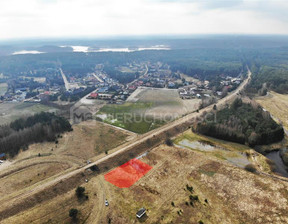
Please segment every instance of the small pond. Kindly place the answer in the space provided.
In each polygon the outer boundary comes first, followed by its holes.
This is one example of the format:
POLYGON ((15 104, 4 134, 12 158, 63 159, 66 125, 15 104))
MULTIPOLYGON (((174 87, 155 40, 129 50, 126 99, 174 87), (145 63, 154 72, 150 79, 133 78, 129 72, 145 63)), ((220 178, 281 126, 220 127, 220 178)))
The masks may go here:
POLYGON ((271 152, 267 154, 266 153, 266 157, 274 162, 276 166, 275 173, 277 173, 285 177, 288 177, 287 167, 284 163, 280 155, 280 151, 274 151, 272 152, 271 152))

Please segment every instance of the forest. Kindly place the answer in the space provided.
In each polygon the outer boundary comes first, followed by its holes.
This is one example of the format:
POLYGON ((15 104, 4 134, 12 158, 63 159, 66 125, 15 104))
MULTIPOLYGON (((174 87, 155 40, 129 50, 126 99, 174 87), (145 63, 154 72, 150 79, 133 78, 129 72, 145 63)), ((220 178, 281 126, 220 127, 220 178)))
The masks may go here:
POLYGON ((248 88, 248 92, 254 94, 265 95, 269 89, 270 90, 283 94, 288 93, 288 47, 281 47, 277 48, 265 49, 258 50, 247 50, 245 55, 245 59, 247 64, 250 68, 253 75, 252 80, 248 88))
POLYGON ((241 99, 238 98, 232 103, 230 107, 227 107, 218 111, 215 107, 215 117, 217 118, 209 121, 198 122, 196 126, 192 129, 198 133, 217 138, 242 144, 247 144, 252 147, 259 145, 264 145, 269 144, 280 141, 284 138, 284 132, 283 127, 279 125, 271 118, 269 113, 263 110, 258 104, 254 102, 248 103, 243 103, 241 99))
POLYGON ((24 118, 20 118, 10 123, 10 125, 0 126, 0 153, 5 153, 12 157, 16 155, 20 150, 20 149, 24 150, 28 149, 29 144, 41 142, 46 141, 56 141, 59 134, 68 131, 72 131, 72 128, 70 124, 67 120, 52 113, 45 112, 41 112, 32 116, 24 118))
POLYGON ((161 45, 170 47, 171 50, 151 50, 128 52, 91 52, 87 53, 73 52, 71 47, 61 48, 59 46, 68 44, 55 41, 43 46, 39 44, 39 48, 33 48, 33 50, 45 51, 45 54, 33 55, 10 55, 13 51, 20 47, 30 49, 27 42, 17 46, 0 46, 0 50, 3 54, 0 57, 0 74, 2 73, 6 76, 0 79, 0 82, 5 82, 19 76, 40 77, 46 77, 48 82, 63 85, 61 77, 57 74, 60 67, 62 68, 67 76, 82 77, 90 72, 94 72, 96 64, 103 64, 106 72, 114 78, 124 84, 130 82, 140 74, 133 73, 121 73, 114 68, 133 62, 155 62, 160 61, 168 64, 173 72, 179 71, 191 76, 204 80, 212 81, 220 75, 238 76, 242 71, 244 75, 248 65, 252 72, 252 80, 247 91, 252 94, 256 94, 265 95, 268 90, 272 90, 281 93, 288 93, 288 41, 286 37, 280 36, 237 36, 209 35, 203 36, 161 39, 135 40, 77 40, 77 46, 80 42, 85 46, 91 46, 92 49, 98 49, 102 46, 109 47, 127 47, 130 49, 134 49, 140 46, 145 47, 161 45))
POLYGON ((123 83, 131 82, 139 74, 133 73, 129 73, 121 74, 114 69, 126 63, 149 61, 155 62, 160 61, 170 65, 172 71, 180 71, 191 76, 196 76, 201 79, 208 79, 215 75, 225 74, 233 76, 238 76, 243 69, 243 66, 238 54, 238 50, 230 49, 194 49, 196 50, 178 49, 180 50, 158 51, 139 51, 127 53, 123 52, 113 52, 91 53, 87 54, 83 53, 53 53, 36 55, 17 55, 1 57, 0 64, 0 72, 12 78, 16 76, 21 76, 25 75, 40 77, 51 77, 51 71, 54 71, 61 67, 67 76, 81 77, 90 72, 94 72, 96 64, 104 64, 104 68, 106 72, 123 83))

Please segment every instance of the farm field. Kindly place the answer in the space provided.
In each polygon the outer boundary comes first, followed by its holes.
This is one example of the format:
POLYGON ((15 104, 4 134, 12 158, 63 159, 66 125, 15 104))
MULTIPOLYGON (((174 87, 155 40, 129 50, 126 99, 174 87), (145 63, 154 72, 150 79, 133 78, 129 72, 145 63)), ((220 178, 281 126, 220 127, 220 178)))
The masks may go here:
MULTIPOLYGON (((140 222, 151 223, 198 223, 200 220, 205 223, 286 223, 288 219, 286 211, 288 207, 288 194, 287 189, 288 183, 268 177, 251 173, 220 158, 216 155, 199 150, 164 145, 160 145, 152 150, 140 160, 153 168, 130 188, 119 188, 104 180, 104 174, 90 177, 87 183, 82 184, 89 200, 78 200, 75 195, 75 189, 70 191, 19 214, 2 221, 2 223, 17 223, 21 222, 28 223, 71 223, 68 213, 71 208, 77 208, 79 212, 79 223, 110 223, 114 224, 139 223, 135 213, 144 206, 147 210, 147 216, 140 222), (105 207, 105 199, 109 200, 109 206, 105 207)), ((184 139, 206 141, 205 144, 211 144, 219 148, 225 148, 231 152, 250 151, 248 147, 222 141, 218 142, 211 138, 202 137, 187 131, 182 135, 176 136, 175 143, 184 139)), ((265 164, 265 157, 256 153, 254 157, 248 159, 260 169, 265 164)))
POLYGON ((177 90, 167 89, 146 88, 143 87, 139 88, 128 98, 126 103, 122 105, 106 105, 100 109, 97 116, 105 122, 140 134, 145 133, 186 114, 198 109, 200 100, 196 99, 188 100, 182 100, 179 96, 177 90))

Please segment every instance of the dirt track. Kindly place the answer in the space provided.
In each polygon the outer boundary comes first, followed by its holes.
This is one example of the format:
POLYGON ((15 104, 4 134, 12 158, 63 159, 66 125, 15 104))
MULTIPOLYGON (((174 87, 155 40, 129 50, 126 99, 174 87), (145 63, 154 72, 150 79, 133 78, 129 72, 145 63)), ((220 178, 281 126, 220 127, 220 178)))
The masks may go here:
MULTIPOLYGON (((79 185, 79 182, 83 181, 80 174, 83 173, 92 166, 96 165, 100 167, 106 167, 106 169, 102 169, 101 172, 112 168, 118 165, 117 163, 122 162, 129 157, 134 157, 138 154, 162 142, 169 136, 172 136, 180 133, 187 129, 200 114, 204 112, 209 112, 213 108, 213 104, 199 111, 199 113, 194 112, 159 128, 137 137, 132 143, 127 144, 123 147, 118 147, 118 150, 88 165, 60 176, 52 180, 43 183, 33 188, 14 196, 13 203, 7 202, 3 205, 0 211, 0 221, 8 217, 16 214, 28 208, 24 206, 25 201, 29 201, 29 197, 31 197, 35 200, 32 200, 28 207, 32 207, 36 204, 44 200, 43 198, 34 198, 44 192, 53 189, 54 186, 61 186, 62 183, 66 181, 72 183, 69 187, 71 190, 75 185, 79 185), (115 156, 117 156, 118 162, 114 161, 115 156)), ((219 101, 216 105, 220 107, 233 100, 242 89, 244 89, 251 79, 251 72, 249 71, 247 79, 242 82, 242 83, 235 91, 219 101)))

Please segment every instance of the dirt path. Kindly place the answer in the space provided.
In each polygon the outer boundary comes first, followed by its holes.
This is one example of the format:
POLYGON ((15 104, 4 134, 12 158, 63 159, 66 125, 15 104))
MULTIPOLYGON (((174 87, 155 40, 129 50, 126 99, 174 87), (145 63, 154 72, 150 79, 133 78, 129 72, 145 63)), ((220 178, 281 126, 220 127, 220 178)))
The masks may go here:
POLYGON ((6 161, 2 161, 4 162, 0 164, 0 171, 4 170, 4 169, 9 167, 9 166, 13 163, 7 160, 6 161))
POLYGON ((96 224, 100 223, 101 217, 104 217, 105 212, 106 214, 105 207, 105 201, 107 193, 107 188, 105 188, 104 183, 105 180, 104 180, 103 176, 99 176, 99 177, 93 180, 93 188, 95 188, 97 193, 97 198, 94 205, 89 217, 87 221, 89 223, 94 223, 96 224))

